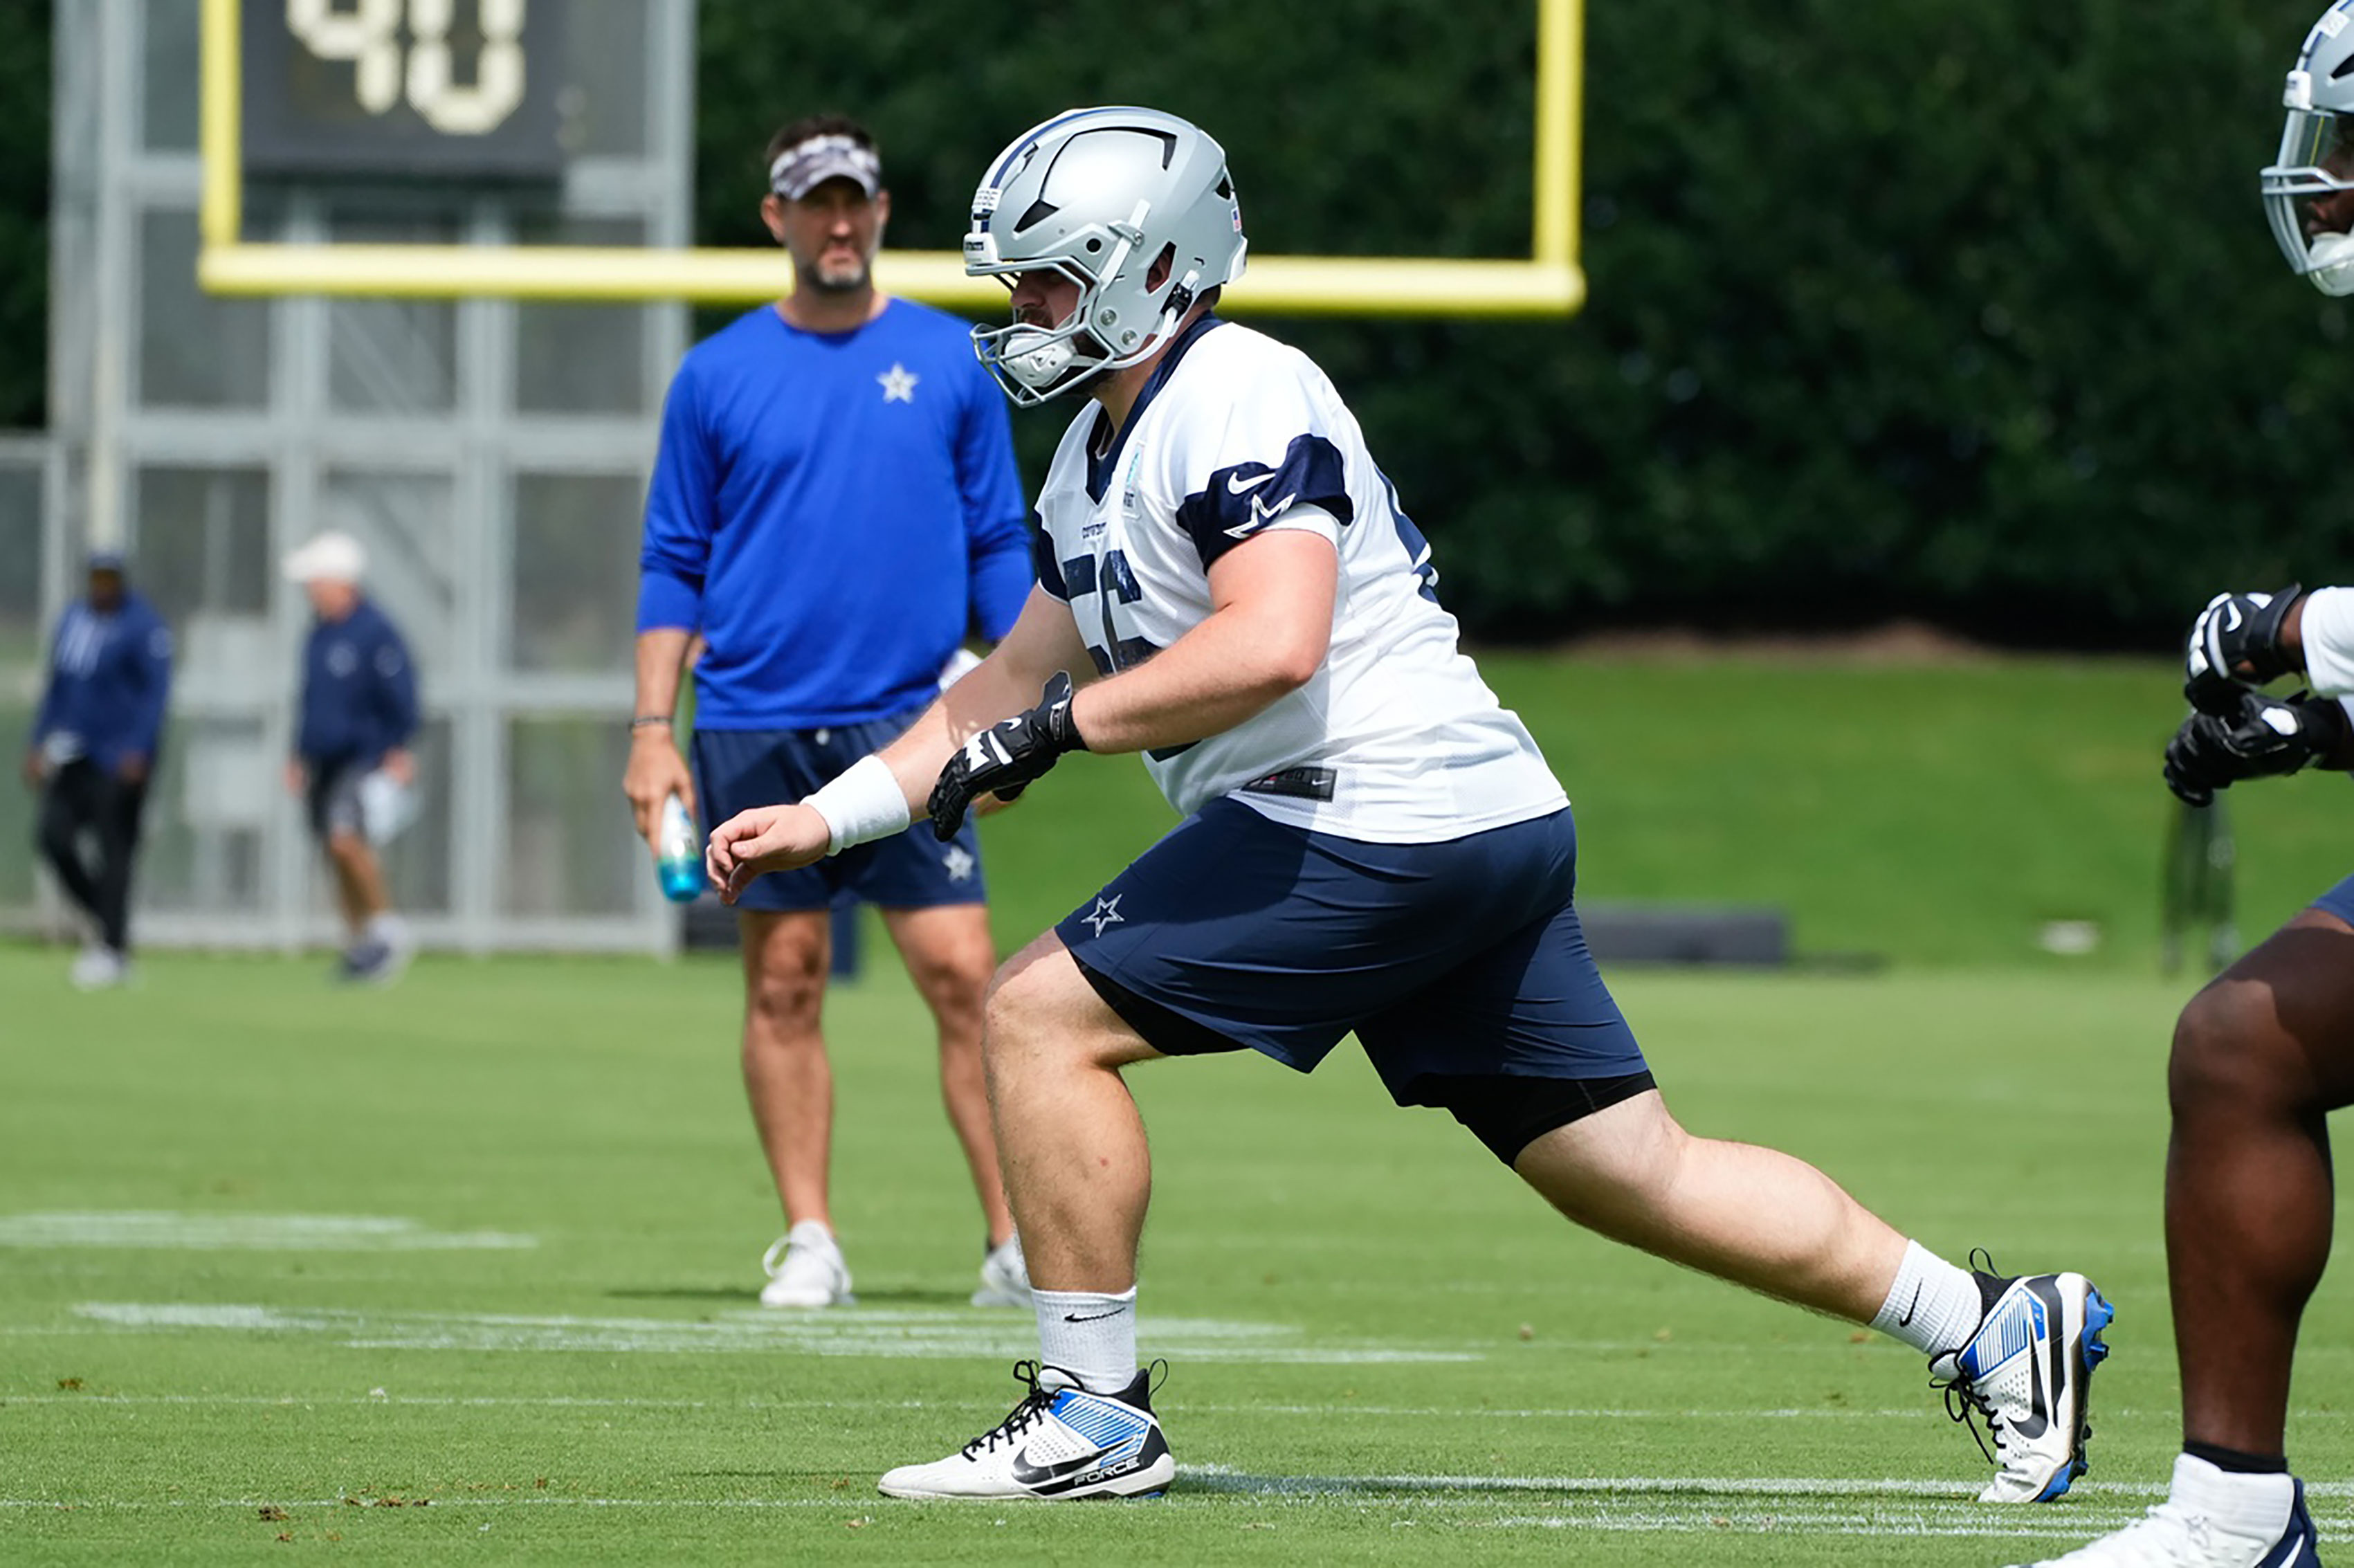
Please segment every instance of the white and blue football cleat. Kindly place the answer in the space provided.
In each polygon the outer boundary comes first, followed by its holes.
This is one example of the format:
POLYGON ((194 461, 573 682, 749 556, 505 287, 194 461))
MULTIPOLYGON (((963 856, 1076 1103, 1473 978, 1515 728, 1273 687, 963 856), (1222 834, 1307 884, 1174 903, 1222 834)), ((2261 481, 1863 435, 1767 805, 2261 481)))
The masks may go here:
POLYGON ((1982 1416, 1991 1436, 1999 1473, 1980 1495, 1980 1501, 2045 1502, 2063 1495, 2086 1467, 2088 1396, 2092 1372, 2109 1353, 2102 1335, 2115 1315, 2114 1309, 2080 1273, 2024 1276, 2008 1282, 1994 1298, 1978 1330, 1961 1348, 1933 1359, 1930 1369, 1956 1422, 1982 1416))
POLYGON ((2062 1556, 2036 1563, 2033 1568, 2321 1568, 2315 1524, 2306 1505, 2303 1485, 2287 1475, 2227 1478, 2188 1455, 2178 1457, 2170 1498, 2137 1522, 2062 1556))
POLYGON ((940 1461, 891 1469, 877 1483, 884 1495, 918 1499, 1055 1500, 1154 1495, 1165 1490, 1174 1473, 1174 1464, 1149 1401, 1151 1368, 1145 1369, 1116 1397, 1091 1393, 1057 1369, 1025 1361, 1015 1363, 1014 1373, 1030 1390, 1001 1425, 940 1461))

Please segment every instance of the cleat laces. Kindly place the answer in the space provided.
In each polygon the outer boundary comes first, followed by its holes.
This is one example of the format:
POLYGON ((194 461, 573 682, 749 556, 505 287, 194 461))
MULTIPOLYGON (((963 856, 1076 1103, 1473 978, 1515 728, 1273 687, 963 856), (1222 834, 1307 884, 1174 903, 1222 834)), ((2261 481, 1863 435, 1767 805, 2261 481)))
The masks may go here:
MULTIPOLYGON (((1946 1410, 1951 1421, 1965 1425, 1988 1463, 2000 1467, 2006 1444, 2002 1417, 1995 1412, 1989 1400, 1978 1391, 1960 1365, 1961 1351, 1967 1347, 1967 1342, 1953 1352, 1955 1374, 1949 1381, 1932 1376, 1929 1387, 1943 1393, 1946 1410), (1983 1420, 1986 1429, 1982 1434, 1978 1421, 1983 1420)), ((1967 1260, 1975 1275, 2001 1277, 1988 1250, 1974 1246, 1967 1260)))
POLYGON ((1027 1385, 1029 1391, 1000 1425, 964 1446, 962 1452, 967 1459, 977 1459, 984 1453, 993 1451, 1001 1441, 1010 1445, 1039 1423, 1050 1408, 1058 1391, 1042 1388, 1039 1381, 1044 1369, 1038 1361, 1025 1359, 1013 1363, 1013 1377, 1027 1385))

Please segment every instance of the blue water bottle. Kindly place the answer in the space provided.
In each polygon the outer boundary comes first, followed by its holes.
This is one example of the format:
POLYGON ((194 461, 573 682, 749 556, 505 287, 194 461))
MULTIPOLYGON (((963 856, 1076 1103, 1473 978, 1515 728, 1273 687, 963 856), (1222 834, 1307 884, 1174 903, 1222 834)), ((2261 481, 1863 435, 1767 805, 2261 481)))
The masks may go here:
POLYGON ((668 899, 682 903, 693 903, 702 893, 705 881, 702 845, 694 822, 680 795, 674 791, 666 799, 662 809, 656 842, 656 866, 662 891, 668 899))

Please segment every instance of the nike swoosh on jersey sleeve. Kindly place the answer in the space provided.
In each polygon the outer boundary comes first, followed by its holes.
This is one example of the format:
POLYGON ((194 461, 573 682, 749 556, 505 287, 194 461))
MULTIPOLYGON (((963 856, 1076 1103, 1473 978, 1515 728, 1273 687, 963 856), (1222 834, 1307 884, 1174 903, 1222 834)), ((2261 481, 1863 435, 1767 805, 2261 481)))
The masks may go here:
POLYGON ((1213 471, 1203 488, 1187 496, 1177 509, 1177 520, 1193 544, 1205 570, 1225 553, 1273 524, 1293 506, 1310 505, 1322 509, 1345 526, 1353 521, 1353 506, 1347 491, 1345 469, 1339 449, 1325 436, 1308 432, 1292 438, 1278 463, 1246 461, 1213 471))

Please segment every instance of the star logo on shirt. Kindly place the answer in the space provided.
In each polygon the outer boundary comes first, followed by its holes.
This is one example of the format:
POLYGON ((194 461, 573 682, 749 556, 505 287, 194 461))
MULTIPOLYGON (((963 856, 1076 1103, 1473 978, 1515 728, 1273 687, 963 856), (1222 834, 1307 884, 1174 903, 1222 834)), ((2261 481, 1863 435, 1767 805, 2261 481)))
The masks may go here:
POLYGON ((912 404, 914 388, 921 379, 919 376, 906 369, 903 366, 896 361, 888 372, 878 375, 875 378, 883 388, 883 400, 887 404, 893 402, 905 402, 912 404))
POLYGON ((944 871, 951 882, 960 883, 970 880, 977 863, 974 856, 960 845, 951 844, 942 853, 941 861, 944 871))
POLYGON ((1097 895, 1093 912, 1081 917, 1082 921, 1092 926, 1096 936, 1099 938, 1109 924, 1125 923, 1125 917, 1119 911, 1119 905, 1123 895, 1116 895, 1108 899, 1097 895))

